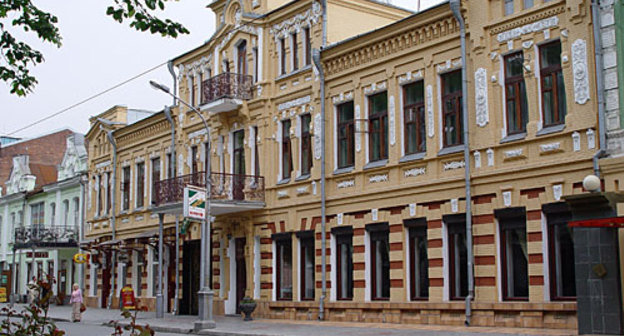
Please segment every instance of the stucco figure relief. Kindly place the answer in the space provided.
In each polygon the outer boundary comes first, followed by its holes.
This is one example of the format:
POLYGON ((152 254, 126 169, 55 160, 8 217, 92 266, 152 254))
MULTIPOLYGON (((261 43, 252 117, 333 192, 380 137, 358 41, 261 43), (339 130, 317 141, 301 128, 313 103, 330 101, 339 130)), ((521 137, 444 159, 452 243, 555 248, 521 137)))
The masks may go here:
POLYGON ((395 101, 394 96, 390 96, 389 103, 389 137, 390 137, 389 141, 391 146, 394 146, 396 142, 396 133, 395 126, 396 128, 395 121, 395 101))
POLYGON ((572 62, 573 74, 574 90, 575 102, 579 104, 585 104, 589 99, 589 84, 587 60, 586 41, 578 38, 572 45, 572 62))
POLYGON ((479 68, 475 73, 475 82, 476 86, 475 93, 476 115, 476 122, 478 126, 483 127, 487 125, 489 121, 488 103, 487 80, 487 71, 483 68, 479 68))
POLYGON ((322 121, 320 113, 317 113, 314 117, 313 128, 314 126, 314 157, 317 161, 321 159, 321 150, 322 152, 321 143, 321 127, 322 121))

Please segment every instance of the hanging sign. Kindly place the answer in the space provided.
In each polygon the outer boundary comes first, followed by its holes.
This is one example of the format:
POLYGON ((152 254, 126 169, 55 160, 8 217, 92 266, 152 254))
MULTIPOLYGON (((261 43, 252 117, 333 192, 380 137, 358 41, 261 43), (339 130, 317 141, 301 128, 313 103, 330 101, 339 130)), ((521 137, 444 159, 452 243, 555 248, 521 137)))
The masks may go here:
POLYGON ((202 189, 190 187, 184 187, 184 217, 189 218, 200 220, 205 220, 206 194, 204 190, 202 189))
POLYGON ((87 256, 86 254, 78 253, 73 256, 73 261, 78 264, 82 264, 87 262, 87 256))

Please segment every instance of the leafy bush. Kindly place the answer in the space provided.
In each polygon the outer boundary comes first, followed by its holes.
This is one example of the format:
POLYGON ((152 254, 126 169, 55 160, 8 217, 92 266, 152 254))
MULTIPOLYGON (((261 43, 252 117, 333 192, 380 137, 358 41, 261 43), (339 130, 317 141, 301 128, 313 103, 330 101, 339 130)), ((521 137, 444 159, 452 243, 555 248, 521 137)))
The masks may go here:
POLYGON ((152 336, 155 334, 154 330, 149 327, 149 325, 140 325, 136 323, 137 317, 139 311, 147 311, 147 308, 144 306, 131 311, 132 310, 123 309, 120 315, 126 319, 130 319, 130 323, 122 326, 117 320, 108 322, 113 326, 114 330, 111 336, 123 336, 125 331, 129 332, 128 336, 152 336))

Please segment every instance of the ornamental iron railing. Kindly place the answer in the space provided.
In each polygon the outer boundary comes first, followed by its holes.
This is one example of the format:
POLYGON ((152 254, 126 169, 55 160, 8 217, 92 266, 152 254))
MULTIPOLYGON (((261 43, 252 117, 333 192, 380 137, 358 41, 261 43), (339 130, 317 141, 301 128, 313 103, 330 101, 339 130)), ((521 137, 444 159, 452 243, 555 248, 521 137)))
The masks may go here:
POLYGON ((248 100, 253 98, 253 78, 252 76, 233 73, 223 73, 205 80, 201 84, 201 104, 204 105, 219 99, 226 98, 235 99, 248 100))
MULTIPOLYGON (((212 172, 210 178, 211 192, 210 200, 215 201, 258 202, 264 202, 265 198, 265 192, 264 177, 260 176, 255 176, 235 174, 219 173, 212 172)), ((162 205, 170 203, 177 203, 183 201, 183 191, 186 186, 195 186, 201 188, 205 188, 205 172, 197 172, 197 173, 185 175, 159 181, 155 183, 155 199, 153 200, 156 205, 162 205)))
POLYGON ((68 226, 56 226, 32 225, 31 226, 15 228, 15 243, 18 245, 34 245, 41 246, 57 244, 77 244, 78 238, 78 227, 74 225, 68 226))

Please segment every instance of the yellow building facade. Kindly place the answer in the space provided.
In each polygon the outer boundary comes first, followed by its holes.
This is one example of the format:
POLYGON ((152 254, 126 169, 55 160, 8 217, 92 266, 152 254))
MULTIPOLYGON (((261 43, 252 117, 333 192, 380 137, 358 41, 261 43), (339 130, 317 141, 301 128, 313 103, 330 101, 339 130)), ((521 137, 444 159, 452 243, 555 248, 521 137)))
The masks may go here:
POLYGON ((211 278, 215 314, 238 314, 238 304, 245 295, 259 302, 254 315, 262 317, 348 321, 447 324, 462 325, 466 319, 466 297, 470 294, 468 260, 474 261, 474 296, 471 302, 471 325, 576 329, 575 269, 568 264, 573 242, 566 224, 571 215, 562 205, 564 196, 584 193, 581 180, 592 171, 592 158, 598 147, 598 140, 592 31, 589 3, 570 1, 464 1, 460 10, 466 23, 467 59, 462 62, 459 24, 447 2, 415 14, 373 1, 327 1, 327 23, 324 30, 322 4, 314 1, 218 1, 208 5, 218 16, 216 34, 203 45, 172 60, 177 69, 177 94, 207 117, 209 135, 194 110, 179 102, 172 110, 175 148, 175 177, 170 172, 171 125, 163 111, 131 124, 115 108, 94 119, 88 136, 92 185, 87 236, 100 257, 89 270, 89 303, 102 305, 111 282, 141 286, 144 302, 154 308, 155 240, 159 213, 165 213, 166 306, 173 308, 178 297, 178 313, 195 314, 197 309, 200 223, 182 219, 181 187, 205 184, 205 166, 211 166, 211 278), (112 153, 105 134, 110 128, 117 145, 117 187, 116 233, 113 239, 110 215, 102 215, 98 193, 112 168, 112 153), (466 166, 470 167, 473 260, 469 256, 466 229, 466 166), (468 144, 463 139, 462 102, 468 106, 468 144), (321 70, 314 65, 312 49, 320 49, 325 38, 327 42, 320 55, 321 70), (176 217, 181 232, 177 263, 174 258, 176 217), (125 255, 115 267, 117 277, 106 266, 116 253, 125 255), (467 98, 462 93, 461 70, 465 67, 468 83, 467 98), (326 224, 322 221, 321 195, 326 192, 326 224), (326 170, 324 188, 320 165, 324 154, 326 170), (326 239, 326 267, 323 273, 323 234, 326 239), (175 292, 176 266, 180 285, 175 292), (463 157, 468 145, 469 160, 463 157))

